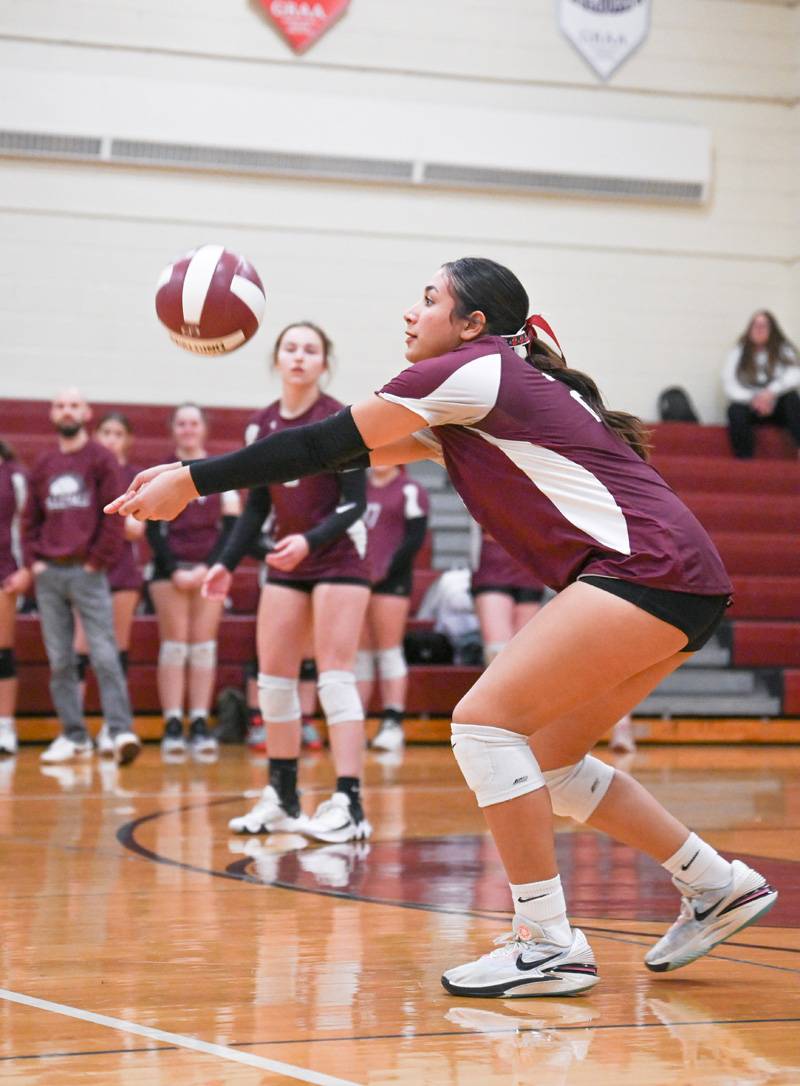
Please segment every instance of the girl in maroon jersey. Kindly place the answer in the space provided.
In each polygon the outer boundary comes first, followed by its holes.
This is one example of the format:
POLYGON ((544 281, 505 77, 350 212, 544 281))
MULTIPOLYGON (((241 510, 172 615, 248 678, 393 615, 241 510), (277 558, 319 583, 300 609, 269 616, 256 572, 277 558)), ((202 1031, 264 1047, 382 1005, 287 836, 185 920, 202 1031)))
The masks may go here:
POLYGON ((514 560, 492 537, 473 522, 473 543, 476 550, 471 588, 484 646, 484 659, 488 666, 511 639, 539 611, 545 586, 527 569, 514 560))
POLYGON ((347 465, 404 462, 432 454, 442 457, 467 509, 511 554, 558 592, 493 661, 453 711, 452 744, 457 763, 484 813, 509 879, 515 912, 512 930, 500 948, 444 973, 442 983, 453 994, 491 997, 575 994, 598 983, 596 960, 583 933, 570 927, 556 863, 550 812, 571 816, 649 854, 670 873, 683 898, 679 919, 644 957, 647 968, 658 972, 684 967, 772 907, 778 895, 760 874, 736 859, 730 863, 664 809, 637 781, 589 754, 596 740, 712 636, 726 612, 731 586, 717 550, 695 517, 646 461, 643 428, 632 416, 607 410, 592 379, 567 367, 547 322, 528 314, 528 296, 514 273, 488 259, 464 258, 441 267, 405 316, 408 367, 379 391, 331 420, 255 444, 246 450, 191 467, 164 464, 139 475, 131 492, 109 505, 107 511, 171 517, 199 495, 347 465))
MULTIPOLYGON (((209 567, 214 564, 242 507, 237 490, 231 490, 191 507, 169 524, 150 521, 147 525, 147 539, 155 556, 148 590, 158 618, 160 641, 158 668, 159 695, 165 722, 161 748, 167 757, 182 758, 186 751, 183 719, 185 702, 189 712, 189 747, 194 755, 208 759, 217 755, 217 741, 208 731, 208 716, 216 673, 217 635, 224 599, 207 599, 200 590, 209 567)), ((176 407, 170 424, 177 457, 194 460, 204 458, 208 429, 205 413, 195 404, 187 403, 176 407)))
MULTIPOLYGON (((371 831, 361 805, 360 786, 363 766, 364 716, 353 673, 359 633, 369 598, 369 573, 365 559, 366 531, 362 518, 365 506, 365 472, 361 469, 300 479, 289 477, 277 484, 252 490, 243 514, 218 563, 209 571, 205 590, 210 598, 224 598, 230 587, 232 571, 251 546, 267 516, 272 514, 275 545, 267 557, 268 579, 261 593, 257 619, 257 638, 259 702, 267 731, 269 782, 252 811, 228 823, 233 832, 254 834, 279 831, 305 832, 323 841, 340 842, 367 837, 371 831), (320 805, 311 820, 301 812, 297 787, 297 766, 301 734, 301 711, 298 693, 298 676, 310 629, 313 635, 320 701, 327 720, 337 779, 334 796, 320 805)), ((283 329, 274 346, 273 364, 281 379, 281 397, 254 417, 246 437, 250 439, 291 431, 337 414, 342 404, 323 393, 319 384, 328 370, 332 344, 322 329, 312 323, 300 322, 283 329)))
POLYGON ((17 752, 17 738, 15 726, 17 683, 14 653, 15 625, 18 595, 27 592, 31 584, 30 574, 22 565, 19 549, 19 525, 27 494, 26 476, 10 446, 0 440, 0 755, 11 755, 17 752))
MULTIPOLYGON (((114 633, 123 672, 127 674, 131 633, 135 611, 140 598, 143 580, 138 561, 135 544, 144 537, 144 524, 129 516, 125 524, 125 545, 119 561, 108 572, 109 587, 112 593, 114 633)), ((113 410, 101 418, 94 432, 94 438, 112 452, 120 466, 120 473, 128 484, 135 476, 138 470, 128 462, 133 440, 132 425, 125 414, 113 410)), ((79 615, 75 613, 76 632, 75 649, 78 656, 79 677, 83 680, 89 664, 88 646, 79 615)), ((106 757, 113 757, 114 747, 105 722, 96 737, 97 752, 106 757)))
POLYGON ((366 711, 370 700, 376 671, 378 675, 382 705, 380 729, 371 744, 376 749, 394 751, 402 747, 404 742, 403 723, 407 685, 407 670, 403 646, 413 584, 413 562, 425 539, 429 506, 428 496, 424 489, 400 467, 391 465, 371 469, 368 476, 366 521, 368 532, 368 555, 373 583, 369 606, 363 628, 356 669, 361 699, 366 711))

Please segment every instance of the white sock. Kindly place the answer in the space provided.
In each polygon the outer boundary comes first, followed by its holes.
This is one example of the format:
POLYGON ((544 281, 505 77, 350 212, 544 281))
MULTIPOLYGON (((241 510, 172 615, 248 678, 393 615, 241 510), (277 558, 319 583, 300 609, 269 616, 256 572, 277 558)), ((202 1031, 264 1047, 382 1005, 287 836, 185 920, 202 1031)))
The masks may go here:
POLYGON ((549 938, 557 945, 569 945, 572 938, 571 929, 567 918, 565 901, 560 876, 557 875, 551 879, 523 884, 509 884, 516 914, 545 929, 549 938))
POLYGON ((180 719, 182 722, 183 716, 183 709, 180 707, 163 710, 163 719, 168 720, 174 717, 180 719))
POLYGON ((0 727, 9 727, 13 729, 14 725, 14 717, 10 716, 0 716, 0 727))
POLYGON ((192 721, 198 718, 206 719, 208 715, 208 710, 204 708, 190 710, 189 716, 192 721))
POLYGON ((661 864, 673 877, 697 890, 718 889, 727 885, 731 878, 731 864, 718 854, 715 849, 692 832, 679 850, 661 864))

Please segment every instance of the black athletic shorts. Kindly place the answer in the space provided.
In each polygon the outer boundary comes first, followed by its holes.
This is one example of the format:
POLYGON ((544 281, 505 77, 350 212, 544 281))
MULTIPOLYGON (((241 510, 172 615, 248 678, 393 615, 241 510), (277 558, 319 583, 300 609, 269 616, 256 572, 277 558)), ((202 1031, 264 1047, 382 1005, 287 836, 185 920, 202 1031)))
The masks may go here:
POLYGON ((318 584, 346 584, 370 587, 370 582, 366 579, 351 577, 337 577, 331 576, 318 579, 320 580, 267 579, 266 586, 274 586, 283 587, 310 594, 318 584))
POLYGON ((372 593, 376 595, 387 595, 407 598, 411 596, 413 583, 413 570, 408 570, 388 577, 372 586, 372 593))
POLYGON ((647 612, 679 629, 687 635, 688 642, 681 652, 694 652, 702 648, 718 628, 732 599, 729 595, 706 596, 690 593, 653 588, 637 583, 609 577, 590 575, 582 575, 579 579, 629 601, 647 612))
POLYGON ((474 598, 481 594, 488 593, 496 593, 510 596, 515 604, 540 603, 544 594, 544 589, 504 585, 483 585, 471 589, 471 594, 474 598))

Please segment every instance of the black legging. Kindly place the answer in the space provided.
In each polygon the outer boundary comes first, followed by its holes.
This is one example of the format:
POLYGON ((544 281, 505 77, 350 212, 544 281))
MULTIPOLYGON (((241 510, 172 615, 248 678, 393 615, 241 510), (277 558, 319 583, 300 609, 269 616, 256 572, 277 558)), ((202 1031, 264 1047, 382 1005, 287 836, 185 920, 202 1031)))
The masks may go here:
POLYGON ((796 390, 786 393, 777 399, 773 413, 768 416, 761 416, 751 409, 750 404, 733 403, 728 406, 728 415, 729 435, 734 457, 745 459, 753 458, 755 442, 754 424, 768 422, 786 427, 800 448, 800 396, 796 390))

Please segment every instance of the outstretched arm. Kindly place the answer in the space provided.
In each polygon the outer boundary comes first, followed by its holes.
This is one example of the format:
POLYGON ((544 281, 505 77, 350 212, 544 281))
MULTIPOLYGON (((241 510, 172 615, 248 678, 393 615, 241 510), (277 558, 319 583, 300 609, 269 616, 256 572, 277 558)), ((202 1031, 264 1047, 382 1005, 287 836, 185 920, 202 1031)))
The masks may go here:
POLYGON ((401 441, 426 424, 418 414, 404 407, 375 396, 321 422, 285 430, 231 453, 194 462, 189 467, 164 465, 139 474, 133 482, 129 491, 106 507, 107 512, 133 516, 139 519, 174 519, 193 498, 222 491, 284 482, 314 474, 368 466, 370 450, 401 441))

